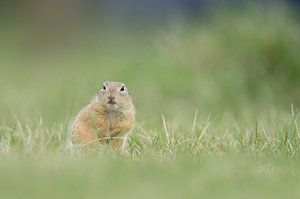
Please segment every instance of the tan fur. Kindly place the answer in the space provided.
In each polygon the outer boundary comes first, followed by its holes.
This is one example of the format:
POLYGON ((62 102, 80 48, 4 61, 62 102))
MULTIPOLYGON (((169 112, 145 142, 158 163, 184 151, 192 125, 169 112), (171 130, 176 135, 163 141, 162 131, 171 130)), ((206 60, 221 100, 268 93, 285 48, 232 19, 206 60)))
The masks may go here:
POLYGON ((71 139, 73 143, 80 143, 92 146, 94 147, 98 142, 102 144, 111 142, 113 148, 118 149, 123 141, 123 136, 127 134, 132 128, 134 124, 135 116, 134 106, 133 105, 130 97, 126 91, 126 93, 122 92, 120 95, 120 87, 125 84, 117 82, 105 82, 106 89, 104 92, 103 89, 98 92, 96 97, 85 107, 78 113, 72 125, 72 134, 71 139), (116 108, 110 108, 107 104, 107 99, 109 95, 115 97, 116 101, 116 108))

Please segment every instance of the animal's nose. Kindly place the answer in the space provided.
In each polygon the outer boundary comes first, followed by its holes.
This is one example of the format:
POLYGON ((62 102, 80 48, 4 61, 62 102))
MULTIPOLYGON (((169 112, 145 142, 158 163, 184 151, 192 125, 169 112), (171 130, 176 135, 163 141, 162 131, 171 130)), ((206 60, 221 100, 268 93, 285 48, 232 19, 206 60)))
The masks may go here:
POLYGON ((109 95, 108 98, 110 100, 114 100, 115 98, 115 96, 109 95))

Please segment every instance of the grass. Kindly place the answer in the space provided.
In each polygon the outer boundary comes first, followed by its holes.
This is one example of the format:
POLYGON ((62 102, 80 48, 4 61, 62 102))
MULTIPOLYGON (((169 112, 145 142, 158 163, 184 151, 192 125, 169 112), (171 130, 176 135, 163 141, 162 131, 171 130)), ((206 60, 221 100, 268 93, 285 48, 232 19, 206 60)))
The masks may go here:
POLYGON ((0 198, 63 198, 67 197, 82 198, 92 198, 101 196, 108 198, 180 198, 184 197, 195 198, 202 196, 209 198, 280 198, 284 197, 299 198, 299 149, 300 133, 298 127, 299 121, 297 113, 292 113, 288 120, 278 124, 279 118, 272 122, 266 122, 258 121, 250 128, 233 123, 229 125, 228 121, 214 121, 210 119, 199 122, 196 111, 191 129, 176 128, 162 115, 161 130, 153 132, 138 125, 128 139, 128 143, 121 153, 116 153, 107 145, 100 145, 94 153, 81 146, 72 145, 66 136, 68 131, 63 124, 54 126, 50 129, 46 128, 41 119, 37 124, 28 125, 17 121, 15 127, 1 127, 0 164, 0 198))
MULTIPOLYGON (((191 126, 177 125, 172 123, 166 119, 164 115, 161 115, 161 130, 146 129, 141 125, 138 122, 130 135, 129 135, 127 144, 123 146, 122 156, 134 159, 149 155, 160 160, 165 159, 176 159, 177 155, 185 155, 191 159, 195 159, 203 153, 211 153, 225 156, 233 154, 262 154, 274 156, 293 157, 298 158, 299 154, 300 131, 298 127, 299 121, 299 116, 292 108, 292 112, 288 120, 285 118, 270 119, 269 121, 262 119, 252 122, 247 122, 251 125, 237 123, 228 116, 224 116, 220 119, 213 120, 209 118, 205 121, 198 121, 198 111, 196 111, 191 126)), ((5 126, 1 126, 0 133, 1 145, 1 153, 6 154, 15 153, 27 153, 42 154, 46 152, 69 154, 78 154, 87 152, 85 146, 77 145, 73 145, 69 138, 69 128, 70 124, 56 124, 50 128, 46 128, 41 118, 38 122, 30 125, 17 121, 14 127, 5 126)), ((109 145, 99 145, 99 152, 110 149, 109 145)))
POLYGON ((17 28, 21 32, 0 31, 0 71, 1 96, 0 101, 0 198, 93 198, 97 197, 116 198, 299 198, 299 148, 300 144, 299 117, 299 67, 300 59, 298 55, 300 31, 298 21, 287 9, 265 12, 252 8, 246 10, 230 12, 224 11, 207 21, 201 20, 188 24, 176 23, 165 28, 156 27, 141 35, 138 30, 122 34, 105 32, 83 26, 73 33, 68 45, 52 43, 40 43, 17 28), (137 123, 121 153, 114 152, 109 145, 99 145, 93 153, 83 147, 71 144, 69 140, 69 125, 75 115, 94 95, 104 80, 125 81, 137 109, 137 123))

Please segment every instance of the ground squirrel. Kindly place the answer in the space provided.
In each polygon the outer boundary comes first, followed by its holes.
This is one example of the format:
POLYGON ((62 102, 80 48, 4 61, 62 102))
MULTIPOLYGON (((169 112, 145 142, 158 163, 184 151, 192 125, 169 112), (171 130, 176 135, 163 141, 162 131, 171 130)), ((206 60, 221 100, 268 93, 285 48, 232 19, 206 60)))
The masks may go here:
POLYGON ((92 146, 94 146, 98 143, 111 143, 114 149, 118 149, 123 142, 123 138, 132 128, 134 124, 135 118, 135 111, 134 106, 130 97, 127 89, 124 83, 118 82, 113 82, 107 81, 103 83, 101 89, 97 93, 97 94, 88 105, 83 108, 76 116, 72 125, 72 130, 71 139, 73 143, 80 143, 92 146))

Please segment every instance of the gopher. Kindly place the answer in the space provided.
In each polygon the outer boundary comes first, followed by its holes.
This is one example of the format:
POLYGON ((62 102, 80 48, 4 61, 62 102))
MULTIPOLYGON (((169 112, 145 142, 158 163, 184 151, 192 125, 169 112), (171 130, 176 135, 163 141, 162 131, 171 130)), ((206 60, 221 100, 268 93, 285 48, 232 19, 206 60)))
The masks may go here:
POLYGON ((97 143, 103 144, 106 143, 111 143, 114 149, 119 149, 123 141, 125 135, 133 128, 135 120, 135 109, 132 100, 124 83, 119 82, 105 81, 100 89, 90 103, 83 108, 80 111, 75 118, 71 128, 71 139, 73 143, 79 143, 95 147, 97 143))

